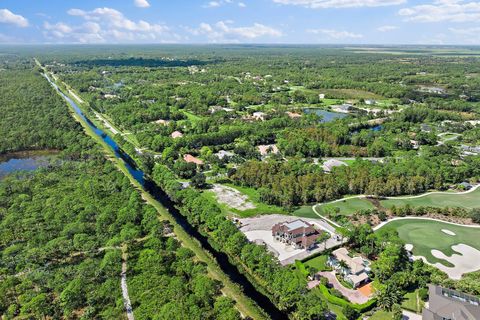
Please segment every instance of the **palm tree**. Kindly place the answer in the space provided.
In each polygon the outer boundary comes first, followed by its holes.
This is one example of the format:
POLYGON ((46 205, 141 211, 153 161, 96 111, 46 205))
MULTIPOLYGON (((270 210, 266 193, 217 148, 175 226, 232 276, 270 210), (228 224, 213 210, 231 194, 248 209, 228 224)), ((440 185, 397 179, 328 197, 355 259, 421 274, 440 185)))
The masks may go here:
POLYGON ((382 309, 387 311, 391 311, 393 306, 393 305, 398 304, 402 304, 401 303, 403 299, 403 295, 401 291, 396 285, 390 283, 388 284, 378 291, 377 296, 377 300, 378 306, 382 309))

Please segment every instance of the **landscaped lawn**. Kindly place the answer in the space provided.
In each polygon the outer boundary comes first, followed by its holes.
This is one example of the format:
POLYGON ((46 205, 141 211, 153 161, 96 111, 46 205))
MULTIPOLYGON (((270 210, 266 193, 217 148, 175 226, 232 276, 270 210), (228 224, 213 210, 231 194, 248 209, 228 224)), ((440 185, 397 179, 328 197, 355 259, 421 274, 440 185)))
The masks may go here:
POLYGON ((311 218, 319 218, 319 216, 313 211, 312 206, 303 206, 301 207, 292 213, 292 215, 300 217, 311 218))
POLYGON ((365 199, 359 198, 352 198, 354 199, 349 199, 329 204, 320 204, 316 206, 316 211, 323 215, 329 212, 335 212, 335 210, 339 210, 339 213, 343 215, 351 215, 357 211, 362 210, 370 209, 374 209, 373 204, 369 201, 365 199))
POLYGON ((423 206, 440 207, 461 207, 471 209, 476 207, 480 207, 480 187, 474 191, 466 194, 447 193, 426 195, 422 197, 410 199, 391 199, 379 201, 384 207, 389 208, 393 206, 404 206, 408 204, 413 207, 423 206))
POLYGON ((384 311, 377 311, 368 319, 371 320, 392 320, 393 316, 393 313, 384 311))
POLYGON ((419 313, 423 310, 424 303, 418 296, 418 288, 416 291, 407 293, 404 297, 405 299, 402 303, 402 307, 413 312, 419 313))
POLYGON ((436 258, 431 254, 431 250, 434 249, 441 251, 447 256, 451 256, 454 252, 451 247, 457 244, 465 244, 480 250, 480 228, 472 228, 454 225, 438 221, 415 219, 404 219, 392 221, 388 223, 378 230, 389 229, 396 229, 401 239, 407 243, 413 245, 413 254, 419 256, 423 256, 431 263, 439 262, 447 266, 451 266, 451 264, 443 260, 436 258), (448 235, 440 230, 445 229, 455 233, 455 235, 448 235))
POLYGON ((304 262, 304 265, 308 267, 313 267, 319 271, 324 271, 328 269, 328 267, 326 264, 328 257, 327 255, 320 255, 304 262))

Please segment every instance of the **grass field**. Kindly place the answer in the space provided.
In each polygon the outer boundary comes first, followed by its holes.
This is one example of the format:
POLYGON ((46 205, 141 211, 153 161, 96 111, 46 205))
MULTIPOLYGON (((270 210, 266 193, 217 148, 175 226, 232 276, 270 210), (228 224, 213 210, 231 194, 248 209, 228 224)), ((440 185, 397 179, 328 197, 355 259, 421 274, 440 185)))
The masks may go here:
POLYGON ((319 271, 324 271, 330 268, 326 265, 328 257, 327 255, 320 255, 304 262, 304 265, 308 267, 313 267, 319 271))
POLYGON ((451 256, 454 252, 451 247, 454 245, 463 243, 480 250, 480 228, 472 228, 454 225, 438 221, 415 219, 404 219, 390 222, 378 230, 389 229, 396 229, 401 239, 407 243, 413 245, 413 254, 417 256, 424 256, 428 262, 433 263, 439 262, 447 266, 452 266, 449 262, 436 258, 431 254, 431 250, 434 249, 441 251, 447 256, 451 256), (455 232, 455 236, 448 235, 440 230, 445 229, 455 232))
POLYGON ((339 210, 339 213, 343 215, 351 215, 357 211, 362 210, 370 209, 374 209, 373 205, 370 201, 363 199, 357 198, 350 199, 341 201, 329 204, 323 204, 317 205, 316 209, 321 215, 325 214, 329 212, 335 212, 335 210, 339 210))
POLYGON ((418 289, 413 292, 410 292, 405 295, 403 300, 402 305, 403 308, 413 312, 420 313, 422 310, 425 303, 418 297, 418 289))
POLYGON ((369 316, 369 320, 392 320, 393 318, 393 313, 391 312, 383 311, 379 310, 381 311, 376 311, 370 318, 369 316))
POLYGON ((413 207, 423 206, 440 207, 462 207, 467 209, 471 209, 476 207, 480 207, 480 187, 474 191, 470 193, 464 194, 447 193, 427 195, 423 197, 408 199, 392 199, 384 200, 380 201, 381 205, 387 208, 391 208, 393 206, 404 206, 408 204, 413 207))

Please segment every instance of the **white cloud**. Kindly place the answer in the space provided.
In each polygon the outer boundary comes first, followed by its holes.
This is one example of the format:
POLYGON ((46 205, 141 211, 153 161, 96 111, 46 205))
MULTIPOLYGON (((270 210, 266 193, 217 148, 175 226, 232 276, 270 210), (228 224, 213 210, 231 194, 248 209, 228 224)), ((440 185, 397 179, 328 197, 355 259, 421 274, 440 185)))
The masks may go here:
POLYGON ((244 8, 246 7, 246 4, 242 2, 239 2, 238 5, 239 7, 244 8))
POLYGON ((342 31, 330 29, 310 29, 306 31, 313 34, 324 35, 331 39, 339 40, 344 39, 356 39, 363 38, 363 35, 347 31, 342 31))
POLYGON ((392 31, 398 29, 398 27, 397 26, 387 25, 383 25, 385 26, 381 26, 377 28, 377 31, 383 32, 387 32, 392 31))
POLYGON ((238 3, 237 4, 237 6, 240 7, 246 7, 246 4, 243 2, 236 2, 233 0, 214 0, 208 2, 203 5, 204 8, 217 8, 225 5, 238 3))
POLYGON ((148 1, 146 0, 134 0, 134 5, 137 7, 143 8, 147 8, 151 6, 150 5, 148 1))
POLYGON ((480 27, 473 27, 469 28, 449 28, 450 31, 454 34, 457 41, 457 43, 470 44, 478 44, 480 41, 480 27))
POLYGON ((20 15, 15 14, 10 11, 11 10, 5 9, 0 9, 0 23, 3 23, 12 24, 19 27, 28 27, 29 23, 27 19, 20 15))
POLYGON ((218 7, 222 5, 222 3, 218 1, 211 1, 207 3, 204 7, 209 8, 213 8, 218 7))
POLYGON ((178 36, 172 32, 168 26, 161 24, 153 24, 142 20, 134 21, 127 18, 119 10, 108 8, 97 8, 91 11, 86 11, 79 9, 71 9, 67 11, 69 15, 82 18, 84 22, 78 25, 70 25, 60 22, 53 24, 46 22, 44 25, 44 34, 48 39, 66 42, 95 43, 113 42, 117 43, 128 42, 178 42, 178 36))
POLYGON ((295 5, 302 6, 308 8, 318 9, 331 8, 343 8, 366 7, 376 7, 396 5, 402 4, 406 2, 406 0, 273 0, 273 2, 286 5, 295 5))
POLYGON ((404 16, 407 21, 428 22, 459 22, 478 21, 480 18, 480 2, 466 2, 462 0, 438 0, 430 4, 419 5, 399 10, 399 15, 404 16))
POLYGON ((233 21, 220 21, 212 25, 205 23, 201 23, 198 28, 193 29, 191 28, 186 28, 190 33, 196 36, 205 35, 212 42, 237 42, 241 39, 251 40, 262 37, 278 37, 282 36, 282 32, 276 29, 259 23, 255 23, 251 26, 241 27, 232 27, 233 21))

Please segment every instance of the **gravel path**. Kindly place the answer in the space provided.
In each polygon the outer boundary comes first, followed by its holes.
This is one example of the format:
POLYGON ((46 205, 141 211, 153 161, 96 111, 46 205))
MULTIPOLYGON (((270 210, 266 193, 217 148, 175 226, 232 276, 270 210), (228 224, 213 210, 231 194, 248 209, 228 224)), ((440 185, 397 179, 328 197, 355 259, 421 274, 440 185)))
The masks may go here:
POLYGON ((127 316, 128 320, 134 320, 134 316, 133 311, 131 304, 130 298, 128 293, 127 282, 126 271, 127 273, 127 257, 126 248, 125 246, 122 250, 122 263, 121 282, 121 286, 124 305, 127 313, 127 316))

